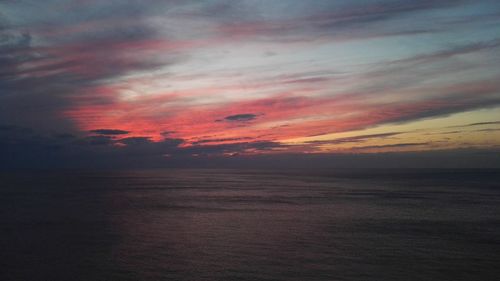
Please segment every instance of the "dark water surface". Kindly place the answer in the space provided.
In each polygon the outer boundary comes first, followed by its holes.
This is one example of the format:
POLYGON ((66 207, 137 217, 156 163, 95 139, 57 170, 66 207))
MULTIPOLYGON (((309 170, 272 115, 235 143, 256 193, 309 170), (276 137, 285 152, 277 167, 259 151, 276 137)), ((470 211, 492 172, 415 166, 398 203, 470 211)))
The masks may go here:
POLYGON ((158 170, 124 172, 0 173, 0 280, 306 280, 500 280, 500 172, 493 170, 390 171, 274 172, 223 170, 158 170))

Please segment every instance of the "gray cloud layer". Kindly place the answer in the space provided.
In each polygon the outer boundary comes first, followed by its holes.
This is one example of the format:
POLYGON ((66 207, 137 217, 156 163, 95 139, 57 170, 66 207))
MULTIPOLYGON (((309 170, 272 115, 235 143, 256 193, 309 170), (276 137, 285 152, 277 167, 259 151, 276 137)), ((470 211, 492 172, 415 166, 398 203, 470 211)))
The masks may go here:
MULTIPOLYGON (((487 1, 493 9, 489 17, 471 16, 450 21, 424 21, 426 12, 438 13, 443 10, 472 5, 473 1, 432 0, 412 1, 377 1, 368 3, 333 1, 318 1, 313 4, 303 1, 277 1, 270 5, 256 5, 254 1, 70 1, 0 1, 0 124, 0 141, 1 167, 51 167, 74 166, 91 167, 96 163, 111 167, 122 162, 148 166, 190 163, 194 154, 208 162, 215 155, 229 154, 242 157, 230 161, 247 161, 240 155, 248 151, 263 152, 287 147, 279 142, 241 137, 227 138, 199 139, 190 146, 183 146, 186 140, 173 138, 176 128, 163 132, 164 141, 154 142, 148 137, 129 136, 131 131, 107 128, 81 132, 65 113, 76 106, 114 105, 117 97, 113 93, 97 92, 96 88, 131 74, 149 72, 177 64, 188 58, 174 47, 177 43, 201 38, 211 42, 229 38, 236 41, 248 38, 261 42, 310 42, 357 40, 413 34, 432 34, 477 23, 498 21, 498 2, 487 1), (200 29, 166 25, 161 31, 150 20, 157 19, 203 19, 212 25, 200 29), (160 42, 167 46, 159 52, 155 46, 160 42)), ((472 40, 461 44, 451 44, 448 48, 388 62, 376 63, 359 78, 359 86, 350 97, 362 99, 389 91, 402 91, 454 71, 476 70, 481 67, 458 58, 464 55, 499 49, 500 39, 494 38, 488 41, 472 40), (433 63, 451 59, 446 65, 437 67, 433 63)), ((439 95, 430 91, 423 94, 430 96, 411 103, 393 103, 381 106, 372 112, 367 126, 391 122, 400 123, 500 105, 500 85, 496 76, 459 84, 455 87, 442 87, 439 95)), ((312 145, 350 143, 361 143, 369 139, 393 137, 401 132, 384 133, 308 143, 312 145)), ((296 77, 290 75, 280 80, 282 84, 313 85, 331 80, 334 75, 313 77, 309 74, 296 77)), ((245 125, 265 118, 259 114, 245 112, 238 114, 216 117, 227 123, 245 125)), ((426 144, 414 142, 383 146, 406 147, 426 144)), ((273 156, 277 159, 309 159, 304 156, 273 156)), ((496 125, 498 121, 472 123, 467 126, 496 125)), ((477 159, 464 152, 456 152, 461 157, 477 159)), ((331 159, 326 156, 318 156, 319 162, 331 159)))

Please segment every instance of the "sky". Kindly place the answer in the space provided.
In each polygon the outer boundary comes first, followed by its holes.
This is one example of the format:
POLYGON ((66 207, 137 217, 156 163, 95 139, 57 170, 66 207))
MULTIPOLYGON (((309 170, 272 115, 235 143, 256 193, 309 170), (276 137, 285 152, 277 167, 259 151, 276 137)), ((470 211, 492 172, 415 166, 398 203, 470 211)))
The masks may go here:
POLYGON ((0 168, 61 167, 149 167, 204 165, 245 165, 344 166, 356 167, 375 166, 500 167, 500 2, 495 0, 346 1, 252 0, 229 1, 89 0, 0 0, 0 154, 0 168))

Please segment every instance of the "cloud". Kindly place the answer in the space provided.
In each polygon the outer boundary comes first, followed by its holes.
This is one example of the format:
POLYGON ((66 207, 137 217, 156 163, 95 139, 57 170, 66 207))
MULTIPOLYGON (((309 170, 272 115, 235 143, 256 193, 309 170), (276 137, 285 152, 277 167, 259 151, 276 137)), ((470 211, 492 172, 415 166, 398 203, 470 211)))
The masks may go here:
POLYGON ((0 132, 12 134, 13 133, 31 133, 32 131, 32 129, 24 127, 13 125, 0 125, 0 132))
POLYGON ((97 130, 92 130, 89 132, 104 135, 119 135, 128 134, 131 132, 129 131, 120 130, 114 129, 95 129, 97 130))
POLYGON ((76 138, 76 136, 72 134, 66 133, 57 133, 59 134, 54 134, 55 139, 56 138, 63 139, 72 139, 76 138))
POLYGON ((500 47, 500 38, 497 38, 486 41, 481 41, 467 44, 463 44, 457 45, 441 50, 431 53, 423 54, 399 60, 394 61, 391 63, 410 63, 421 62, 419 63, 428 62, 434 62, 438 60, 449 58, 454 56, 467 54, 485 50, 492 49, 500 47))
POLYGON ((392 144, 380 145, 366 146, 362 146, 354 147, 353 149, 357 150, 360 149, 373 149, 392 148, 399 148, 417 146, 422 146, 432 144, 429 142, 413 142, 411 143, 402 143, 392 144))
POLYGON ((237 121, 242 122, 254 120, 258 115, 254 114, 238 114, 234 115, 227 116, 223 119, 230 121, 237 121))
POLYGON ((165 136, 165 137, 170 135, 176 133, 175 131, 164 131, 160 133, 160 135, 165 136))
POLYGON ((345 154, 310 154, 284 153, 289 146, 271 141, 255 141, 209 145, 184 146, 184 141, 179 139, 167 139, 157 142, 150 141, 146 138, 127 138, 115 141, 112 136, 92 136, 80 138, 63 138, 40 134, 36 132, 16 129, 17 133, 12 135, 12 130, 0 130, 0 153, 2 157, 0 169, 19 168, 39 168, 43 169, 58 168, 130 168, 194 167, 269 168, 269 169, 292 168, 315 170, 322 168, 343 167, 375 167, 379 168, 402 167, 500 167, 499 149, 470 149, 411 152, 375 153, 364 154, 360 151, 374 149, 414 147, 429 145, 424 142, 416 142, 374 146, 359 147, 360 153, 352 152, 345 154), (125 145, 116 145, 118 142, 125 145))
POLYGON ((152 143, 149 137, 130 137, 128 138, 123 138, 118 140, 118 142, 127 145, 140 145, 152 143))
POLYGON ((335 144, 350 143, 354 143, 363 142, 367 140, 385 138, 401 134, 401 132, 388 132, 390 133, 371 134, 355 136, 351 137, 339 138, 331 140, 323 140, 311 141, 305 142, 308 144, 320 145, 327 144, 335 144))
POLYGON ((495 132, 500 131, 500 128, 495 129, 491 128, 489 128, 485 129, 475 130, 477 132, 495 132))
POLYGON ((496 125, 500 124, 500 121, 493 121, 489 122, 484 122, 472 123, 464 126, 474 126, 489 125, 496 125))
POLYGON ((197 140, 191 143, 193 145, 198 145, 210 143, 232 142, 238 142, 244 140, 250 140, 254 138, 250 137, 236 137, 234 138, 219 138, 207 139, 203 139, 197 140))
MULTIPOLYGON (((324 1, 312 5, 303 1, 134 1, 68 1, 62 5, 60 1, 48 0, 42 5, 34 5, 29 1, 1 1, 0 7, 0 120, 7 125, 0 127, 3 144, 28 157, 28 150, 43 159, 49 146, 62 159, 103 159, 107 157, 147 159, 161 164, 163 154, 183 158, 193 154, 202 155, 273 153, 296 149, 279 143, 291 138, 350 131, 393 123, 401 124, 500 105, 500 88, 495 52, 500 46, 495 25, 500 5, 494 1, 400 1, 384 0, 372 2, 324 1)), ((396 136, 400 131, 311 142, 309 146, 328 144, 355 143, 396 136)), ((472 126, 497 124, 478 120, 472 126)))
MULTIPOLYGON (((254 37, 262 40, 283 41, 307 41, 327 38, 331 40, 362 39, 410 34, 429 33, 437 31, 431 24, 428 28, 413 28, 409 25, 400 25, 395 29, 396 24, 401 22, 406 17, 410 17, 415 14, 439 9, 456 7, 466 2, 453 0, 439 1, 427 0, 425 1, 380 1, 373 3, 339 4, 334 2, 317 5, 304 6, 297 2, 288 3, 287 8, 294 17, 281 17, 277 19, 266 15, 263 11, 256 10, 257 18, 250 18, 246 15, 239 16, 240 20, 226 20, 224 15, 218 20, 222 22, 219 31, 233 37, 254 37), (384 26, 383 23, 392 23, 384 26), (410 28, 404 28, 404 26, 410 26, 410 28)), ((238 13, 237 5, 229 9, 232 13, 238 13)), ((278 9, 279 5, 272 5, 267 9, 274 8, 278 9)))
POLYGON ((442 135, 453 134, 457 134, 464 133, 464 131, 446 131, 444 132, 427 133, 422 134, 424 135, 442 135))
POLYGON ((61 11, 55 14, 52 10, 54 3, 49 2, 36 12, 31 5, 7 3, 6 8, 18 5, 26 8, 25 13, 34 17, 9 17, 9 20, 0 21, 0 89, 0 119, 23 126, 42 128, 50 130, 54 125, 66 130, 75 129, 72 120, 61 119, 61 113, 81 103, 86 104, 90 103, 111 104, 115 97, 95 96, 92 91, 114 79, 118 79, 125 75, 154 69, 171 63, 179 58, 153 56, 150 50, 176 48, 166 40, 158 39, 156 31, 140 20, 121 21, 132 14, 140 14, 149 5, 138 5, 118 4, 80 7, 65 13, 61 11), (16 22, 21 18, 26 18, 24 23, 16 22), (67 34, 57 34, 67 29, 67 34))
POLYGON ((252 154, 264 152, 269 152, 278 149, 286 148, 288 146, 277 142, 269 141, 253 141, 249 142, 245 142, 229 143, 220 144, 198 145, 191 146, 184 149, 185 152, 188 152, 192 155, 203 155, 208 156, 212 155, 217 156, 217 155, 234 154, 252 154))
POLYGON ((499 125, 500 123, 500 121, 490 121, 486 122, 481 122, 471 123, 463 125, 458 125, 445 127, 448 128, 457 128, 474 127, 478 126, 495 125, 499 125))
POLYGON ((85 138, 82 139, 83 143, 87 143, 91 145, 109 145, 113 143, 113 138, 110 136, 100 135, 98 136, 89 136, 85 138))

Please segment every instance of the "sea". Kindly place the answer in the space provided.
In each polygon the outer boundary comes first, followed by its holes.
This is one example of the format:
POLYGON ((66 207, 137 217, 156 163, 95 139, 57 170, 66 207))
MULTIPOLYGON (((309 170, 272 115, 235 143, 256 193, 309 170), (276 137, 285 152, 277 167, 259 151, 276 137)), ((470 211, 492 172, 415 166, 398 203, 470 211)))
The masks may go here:
POLYGON ((157 280, 193 281, 216 280, 279 280, 287 281, 330 280, 434 280, 467 281, 500 280, 500 170, 413 170, 409 169, 383 170, 266 170, 167 169, 163 170, 109 171, 13 171, 0 173, 0 281, 94 280, 98 281, 157 280))

